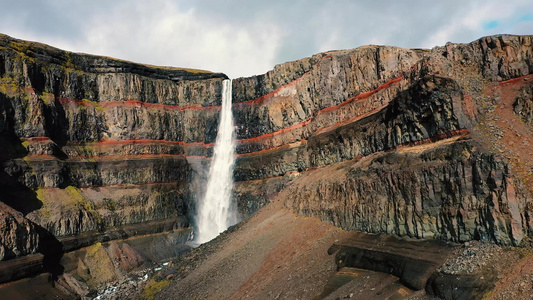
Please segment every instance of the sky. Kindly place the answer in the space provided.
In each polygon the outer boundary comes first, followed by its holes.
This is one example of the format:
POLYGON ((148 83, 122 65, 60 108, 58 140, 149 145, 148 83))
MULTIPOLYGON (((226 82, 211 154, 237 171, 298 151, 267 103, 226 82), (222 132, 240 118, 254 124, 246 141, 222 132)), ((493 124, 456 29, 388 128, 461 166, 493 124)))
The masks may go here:
POLYGON ((66 50, 107 56, 147 64, 201 69, 224 73, 233 78, 265 73, 277 64, 306 57, 329 50, 349 49, 370 44, 399 46, 409 48, 430 48, 450 42, 459 43, 470 42, 484 36, 503 33, 516 34, 533 34, 533 0, 395 0, 323 0, 260 1, 230 0, 104 0, 81 1, 77 0, 0 0, 0 32, 21 39, 41 42, 66 50))

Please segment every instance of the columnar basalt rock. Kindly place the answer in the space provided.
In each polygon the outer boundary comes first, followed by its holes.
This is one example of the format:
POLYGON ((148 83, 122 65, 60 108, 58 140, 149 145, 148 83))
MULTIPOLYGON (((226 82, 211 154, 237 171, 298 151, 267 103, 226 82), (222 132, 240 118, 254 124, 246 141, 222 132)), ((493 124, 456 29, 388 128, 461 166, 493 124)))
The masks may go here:
POLYGON ((525 220, 530 212, 525 209, 526 202, 522 199, 517 199, 510 179, 509 166, 503 161, 491 155, 477 152, 471 140, 465 141, 461 139, 446 139, 428 146, 424 145, 407 147, 385 154, 377 154, 354 163, 336 163, 301 176, 286 190, 286 205, 300 213, 316 217, 346 229, 377 233, 388 233, 425 239, 439 239, 461 242, 476 239, 492 240, 502 244, 518 244, 523 238, 528 226, 525 220))
POLYGON ((39 245, 39 237, 35 225, 31 222, 25 219, 21 213, 0 202, 0 260, 3 260, 35 253, 37 252, 39 245))
POLYGON ((420 59, 415 51, 400 48, 369 46, 354 50, 333 52, 316 55, 309 59, 287 63, 260 77, 234 79, 234 90, 233 94, 236 124, 238 128, 237 134, 238 138, 253 138, 281 130, 307 121, 322 110, 342 103, 351 98, 370 91, 387 82, 403 75, 406 71, 420 59), (295 77, 301 75, 283 86, 277 76, 295 77), (255 99, 250 99, 250 90, 254 90, 255 99))
POLYGON ((533 131, 533 86, 529 86, 521 89, 520 94, 516 99, 516 101, 513 106, 514 106, 514 111, 533 131))
MULTIPOLYGON (((275 197, 298 214, 317 217, 344 229, 459 242, 475 239, 517 245, 533 231, 530 179, 533 157, 517 147, 533 139, 531 124, 533 57, 532 36, 503 35, 482 38, 469 44, 448 44, 428 50, 369 45, 352 50, 332 51, 276 66, 266 74, 233 80, 233 108, 238 142, 234 194, 241 216, 248 217, 275 197), (501 132, 517 134, 522 140, 504 136, 501 132)), ((188 227, 216 138, 224 74, 195 70, 149 66, 102 57, 73 53, 0 35, 0 199, 4 213, 5 228, 25 228, 0 237, 4 260, 38 251, 38 232, 58 238, 69 251, 119 234, 122 227, 151 224, 154 231, 188 227)))
MULTIPOLYGON (((286 195, 286 206, 302 214, 316 216, 343 228, 458 241, 485 239, 504 244, 517 244, 533 229, 529 221, 531 190, 520 181, 527 172, 515 173, 508 160, 502 156, 505 146, 495 137, 487 136, 486 123, 493 119, 494 108, 501 100, 491 100, 491 86, 506 80, 522 78, 527 81, 533 71, 531 60, 533 53, 531 36, 506 36, 484 37, 469 44, 449 44, 429 50, 411 50, 391 47, 369 46, 352 50, 327 52, 310 58, 285 64, 262 76, 235 80, 234 98, 239 139, 235 178, 239 181, 281 176, 313 169, 324 177, 331 168, 319 168, 352 160, 352 165, 376 157, 396 157, 398 151, 417 149, 408 165, 402 160, 389 164, 404 174, 382 182, 389 174, 384 165, 378 164, 370 171, 359 173, 354 177, 334 177, 322 183, 304 175, 295 180, 286 195), (464 150, 477 159, 461 162, 460 167, 439 165, 434 162, 414 165, 413 174, 425 174, 435 167, 426 178, 443 178, 436 192, 427 203, 410 200, 411 188, 424 189, 428 181, 407 176, 407 167, 432 152, 433 145, 438 143, 443 162, 462 155, 464 150), (444 182, 467 182, 474 185, 470 193, 457 184, 450 185, 444 182), (359 187, 353 190, 345 185, 345 180, 356 180, 359 187), (294 79, 290 82, 272 79, 275 73, 294 79), (370 201, 362 191, 367 191, 374 197, 381 197, 379 201, 370 201), (420 220, 410 224, 405 214, 411 214, 420 220), (373 180, 381 183, 364 187, 359 185, 373 180), (469 140, 467 150, 455 145, 465 143, 463 139, 469 140), (385 208, 389 204, 395 206, 389 214, 385 208), (336 193, 325 192, 338 185, 336 193), (449 206, 453 202, 461 203, 459 207, 449 206), (372 180, 362 180, 372 173, 372 180), (423 212, 429 204, 431 213, 423 212), (420 186, 412 186, 411 182, 420 182, 420 186), (402 203, 392 204, 396 198, 402 203), (472 178, 480 178, 472 184, 472 178)), ((528 123, 530 95, 527 83, 513 102, 514 109, 524 122, 528 123)), ((531 167, 533 162, 523 156, 521 161, 531 167)))
MULTIPOLYGON (((37 234, 32 228, 40 228, 58 239, 85 234, 98 234, 111 228, 153 222, 172 223, 171 229, 190 226, 188 219, 196 191, 191 190, 191 183, 197 175, 187 160, 187 155, 208 156, 216 136, 222 81, 226 75, 206 71, 144 65, 108 58, 67 52, 41 44, 13 39, 0 34, 0 137, 3 141, 0 157, 0 200, 23 213, 15 218, 32 232, 24 235, 20 229, 20 241, 37 234)), ((37 242, 26 248, 14 243, 15 235, 2 242, 5 259, 37 251, 37 242)), ((17 228, 10 218, 6 226, 17 228)))

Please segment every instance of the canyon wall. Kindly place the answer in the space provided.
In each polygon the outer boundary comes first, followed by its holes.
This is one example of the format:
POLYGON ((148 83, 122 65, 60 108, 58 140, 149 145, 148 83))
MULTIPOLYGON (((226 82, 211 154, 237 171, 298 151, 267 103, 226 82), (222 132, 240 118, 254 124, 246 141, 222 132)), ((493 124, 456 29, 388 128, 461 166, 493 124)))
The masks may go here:
POLYGON ((197 191, 190 188, 202 169, 187 157, 204 156, 208 154, 216 137, 222 80, 225 75, 205 71, 143 65, 109 58, 66 52, 41 44, 17 40, 1 34, 0 39, 0 169, 0 199, 3 205, 0 260, 41 251, 36 227, 45 233, 41 237, 63 240, 83 234, 97 236, 109 230, 116 230, 128 225, 162 221, 166 228, 189 228, 189 207, 193 207, 197 191))
POLYGON ((264 75, 234 80, 234 108, 239 140, 235 179, 242 182, 267 178, 286 178, 288 185, 279 198, 290 209, 303 215, 317 217, 344 229, 378 233, 388 233, 419 238, 435 238, 457 242, 479 239, 505 244, 519 244, 525 236, 531 235, 531 203, 533 158, 526 146, 531 137, 530 114, 533 65, 532 36, 504 36, 485 37, 468 44, 449 44, 429 50, 374 46, 322 53, 309 58, 280 65, 264 75))
MULTIPOLYGON (((332 51, 279 65, 266 74, 233 80, 233 108, 238 140, 234 195, 242 218, 248 217, 272 199, 280 199, 288 209, 303 215, 317 217, 344 229, 459 242, 478 239, 516 246, 532 231, 533 155, 527 146, 532 144, 533 60, 532 36, 490 36, 467 44, 449 44, 431 49, 408 49, 386 46, 366 46, 351 50, 332 51)), ((143 65, 115 59, 67 52, 37 43, 27 42, 0 35, 0 228, 0 261, 44 251, 51 244, 59 244, 59 252, 68 251, 101 241, 135 235, 130 226, 140 226, 143 234, 190 227, 215 139, 220 109, 222 80, 227 76, 205 71, 143 65)))

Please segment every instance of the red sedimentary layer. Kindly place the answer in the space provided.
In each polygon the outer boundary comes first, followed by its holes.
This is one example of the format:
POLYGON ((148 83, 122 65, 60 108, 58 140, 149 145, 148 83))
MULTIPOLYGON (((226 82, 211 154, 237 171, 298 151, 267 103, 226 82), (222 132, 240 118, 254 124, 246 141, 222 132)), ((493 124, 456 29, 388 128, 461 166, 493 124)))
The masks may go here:
MULTIPOLYGON (((121 155, 89 156, 72 156, 67 159, 70 160, 78 160, 91 159, 95 161, 111 161, 115 160, 119 161, 140 159, 161 158, 168 157, 173 158, 184 157, 186 154, 137 154, 133 155, 121 155)), ((59 159, 55 156, 46 154, 30 154, 25 157, 25 159, 32 160, 54 160, 59 159)))
MULTIPOLYGON (((364 100, 378 92, 385 89, 389 87, 393 84, 401 81, 405 76, 400 76, 389 81, 379 86, 374 90, 362 93, 343 102, 337 105, 325 108, 316 112, 315 114, 306 120, 299 123, 294 124, 288 127, 272 132, 255 137, 246 139, 241 139, 237 141, 241 143, 246 143, 258 141, 267 139, 272 136, 282 134, 290 131, 296 129, 304 127, 320 114, 330 112, 340 108, 351 103, 351 102, 364 100)), ((343 123, 345 121, 337 123, 343 123)))
POLYGON ((135 144, 175 144, 189 146, 194 146, 209 147, 214 145, 214 143, 193 142, 175 141, 162 140, 140 139, 133 139, 129 140, 102 140, 95 143, 91 143, 89 144, 104 145, 112 145, 135 144))
MULTIPOLYGON (((460 135, 466 135, 470 133, 467 128, 458 130, 442 133, 438 135, 428 138, 413 142, 404 143, 393 148, 394 149, 419 145, 424 144, 432 143, 440 140, 449 138, 460 135)), ((238 154, 236 155, 240 157, 251 156, 256 155, 262 153, 276 151, 285 148, 289 148, 297 146, 299 144, 307 143, 307 138, 299 141, 283 145, 270 148, 247 153, 238 154)))
MULTIPOLYGON (((466 129, 457 130, 439 134, 439 135, 414 142, 405 143, 397 146, 385 152, 395 151, 398 149, 408 147, 418 146, 418 145, 435 143, 436 142, 450 138, 463 135, 466 139, 469 135, 469 131, 466 129)), ((315 170, 326 166, 324 164, 319 166, 314 166, 306 168, 305 171, 315 170)), ((357 162, 363 158, 364 156, 359 155, 345 161, 352 161, 357 162)), ((269 179, 280 176, 274 176, 270 177, 261 178, 260 180, 269 179)), ((261 150, 253 153, 263 152, 269 150, 261 150)), ((248 181, 242 181, 241 184, 248 181)), ((251 154, 250 152, 245 155, 251 154)))
POLYGON ((359 115, 357 115, 353 117, 343 121, 335 123, 329 126, 317 129, 314 134, 322 133, 330 131, 345 125, 349 124, 367 117, 376 113, 383 109, 387 105, 383 105, 381 106, 376 108, 366 113, 359 115))
POLYGON ((78 160, 89 159, 93 159, 97 161, 111 161, 115 160, 120 161, 142 159, 142 160, 156 158, 178 158, 186 156, 184 154, 138 154, 132 155, 129 154, 125 155, 116 155, 94 156, 73 156, 68 158, 72 160, 80 159, 78 160))
POLYGON ((515 78, 505 81, 499 82, 500 87, 501 86, 503 86, 520 83, 524 81, 532 80, 533 79, 533 75, 532 74, 528 74, 530 75, 527 75, 515 78))
MULTIPOLYGON (((93 159, 97 161, 129 160, 138 159, 163 158, 164 157, 176 158, 180 157, 195 158, 205 158, 208 156, 199 155, 171 154, 138 154, 134 155, 122 155, 100 156, 75 156, 69 157, 69 160, 86 159, 93 159)), ((463 129, 442 133, 436 136, 413 142, 406 143, 395 147, 398 148, 419 145, 434 142, 455 136, 469 133, 468 129, 463 129)), ((307 143, 306 139, 274 147, 247 153, 237 154, 240 157, 251 156, 267 152, 275 151, 286 148, 290 148, 299 146, 299 144, 307 143)), ((43 154, 44 155, 29 155, 25 157, 30 160, 53 160, 57 159, 56 156, 43 154)))
POLYGON ((201 106, 195 105, 183 106, 173 105, 154 103, 149 103, 143 102, 136 100, 128 100, 124 101, 119 101, 103 102, 99 104, 103 107, 114 107, 118 106, 135 107, 143 107, 160 109, 173 110, 178 110, 182 111, 187 110, 201 110, 220 109, 221 105, 213 106, 201 106))
POLYGON ((41 136, 36 136, 38 137, 21 138, 21 139, 26 141, 35 142, 49 140, 49 137, 41 136))
POLYGON ((305 139, 282 145, 264 149, 252 152, 243 153, 237 154, 238 157, 253 156, 262 153, 267 152, 274 151, 286 148, 291 148, 298 145, 298 144, 307 143, 307 140, 305 139))
MULTIPOLYGON (((293 130, 302 128, 306 126, 315 118, 321 114, 331 112, 349 104, 355 101, 361 101, 389 87, 393 84, 400 82, 405 77, 401 76, 389 81, 379 86, 374 90, 362 93, 354 97, 350 98, 339 104, 319 110, 313 116, 306 120, 292 125, 288 127, 272 132, 255 137, 246 139, 240 139, 236 142, 245 143, 251 143, 265 140, 273 136, 283 134, 293 130)), ((87 143, 84 145, 94 145, 98 146, 113 145, 136 144, 170 144, 186 146, 211 147, 215 144, 213 143, 174 141, 162 140, 140 139, 132 139, 128 140, 103 140, 96 142, 87 143)), ((355 121, 370 115, 384 108, 380 107, 372 111, 334 124, 317 130, 316 133, 326 130, 331 130, 338 127, 355 121)), ((142 106, 153 105, 161 108, 169 106, 162 104, 148 104, 143 102, 130 100, 130 101, 103 102, 98 104, 102 105, 109 102, 109 106, 126 104, 133 106, 142 106)), ((247 103, 252 103, 249 101, 262 101, 262 98, 266 97, 285 87, 298 81, 301 77, 269 94, 256 99, 245 102, 241 102, 236 104, 247 103)), ((78 101, 66 98, 60 98, 60 101, 73 101, 82 105, 94 105, 89 101, 78 101)), ((32 137, 27 140, 34 141, 46 140, 49 137, 32 137)), ((284 146, 284 145, 274 147, 250 153, 255 153, 279 148, 284 146)), ((195 107, 201 109, 203 107, 195 107)))
MULTIPOLYGON (((293 85, 301 80, 302 78, 310 73, 310 71, 303 73, 300 77, 288 83, 277 88, 273 91, 267 94, 255 99, 239 102, 237 102, 233 103, 233 107, 238 106, 241 104, 250 104, 259 103, 269 99, 273 98, 275 94, 285 88, 293 85)), ((329 55, 322 57, 321 60, 326 59, 331 59, 333 55, 329 55)), ((320 64, 320 60, 316 65, 319 66, 320 64)))
POLYGON ((244 139, 240 139, 236 142, 243 143, 247 143, 265 140, 275 135, 277 135, 285 133, 291 131, 295 129, 303 128, 304 127, 311 122, 314 117, 314 116, 302 122, 294 124, 288 127, 272 132, 261 135, 256 137, 244 139))
POLYGON ((387 88, 392 84, 400 82, 404 77, 403 75, 402 75, 387 82, 379 86, 375 89, 374 90, 362 93, 343 102, 337 105, 328 107, 323 109, 316 113, 318 114, 332 111, 344 106, 354 101, 363 100, 377 93, 378 92, 387 88))
POLYGON ((193 158, 202 158, 200 159, 208 158, 207 156, 203 155, 186 155, 187 160, 188 159, 193 158))
POLYGON ((283 89, 284 89, 293 85, 300 81, 305 75, 309 74, 309 72, 306 72, 300 77, 286 84, 279 87, 273 91, 269 93, 258 98, 246 101, 239 102, 233 103, 233 107, 237 107, 241 105, 248 104, 253 104, 262 102, 266 100, 268 100, 274 97, 276 93, 277 93, 283 89))

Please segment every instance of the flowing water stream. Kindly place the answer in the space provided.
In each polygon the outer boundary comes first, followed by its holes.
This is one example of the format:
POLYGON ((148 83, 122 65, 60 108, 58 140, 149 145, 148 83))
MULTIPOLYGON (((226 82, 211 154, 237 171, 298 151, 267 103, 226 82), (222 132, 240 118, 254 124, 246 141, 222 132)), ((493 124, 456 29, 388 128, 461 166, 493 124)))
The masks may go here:
POLYGON ((232 84, 231 80, 223 80, 222 104, 217 136, 213 155, 209 171, 208 181, 205 195, 199 203, 197 217, 196 221, 197 225, 197 232, 194 241, 199 244, 207 242, 214 238, 230 226, 236 223, 237 219, 235 206, 232 204, 233 170, 235 159, 235 139, 233 118, 232 111, 232 84))

